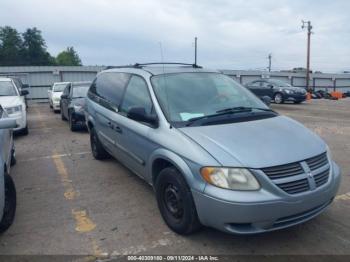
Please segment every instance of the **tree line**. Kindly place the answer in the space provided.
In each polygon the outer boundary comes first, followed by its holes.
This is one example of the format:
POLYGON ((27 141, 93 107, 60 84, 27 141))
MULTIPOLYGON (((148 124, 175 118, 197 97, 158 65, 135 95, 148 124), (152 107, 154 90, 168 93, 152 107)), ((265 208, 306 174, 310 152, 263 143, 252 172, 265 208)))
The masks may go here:
POLYGON ((68 47, 63 51, 61 52, 55 57, 50 54, 47 49, 46 43, 40 31, 35 27, 26 29, 24 33, 19 33, 16 29, 9 26, 0 27, 0 66, 48 66, 52 65, 71 66, 78 66, 82 64, 80 57, 73 47, 68 47))

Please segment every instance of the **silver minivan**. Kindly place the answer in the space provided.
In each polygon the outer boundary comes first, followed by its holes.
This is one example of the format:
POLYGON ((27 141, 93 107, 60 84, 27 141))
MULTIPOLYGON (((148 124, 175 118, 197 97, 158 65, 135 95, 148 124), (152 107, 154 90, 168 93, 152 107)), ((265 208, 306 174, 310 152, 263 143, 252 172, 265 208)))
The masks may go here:
POLYGON ((263 102, 248 90, 229 77, 216 71, 203 69, 196 65, 136 64, 132 66, 118 67, 100 72, 90 87, 86 103, 86 123, 90 132, 92 152, 96 159, 102 159, 113 156, 135 173, 153 186, 161 215, 168 226, 174 231, 180 234, 189 234, 199 229, 201 225, 213 227, 226 232, 238 234, 253 234, 281 229, 305 222, 321 213, 332 202, 340 184, 340 169, 332 159, 329 149, 323 140, 301 124, 272 110, 263 102))

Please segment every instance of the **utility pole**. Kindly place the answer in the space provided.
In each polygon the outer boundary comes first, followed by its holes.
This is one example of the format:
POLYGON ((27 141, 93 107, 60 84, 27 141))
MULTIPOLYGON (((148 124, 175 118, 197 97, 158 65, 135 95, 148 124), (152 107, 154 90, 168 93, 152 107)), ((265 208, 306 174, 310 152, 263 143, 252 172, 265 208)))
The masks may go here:
POLYGON ((272 56, 271 52, 268 56, 269 61, 268 70, 270 73, 271 71, 271 64, 272 56))
POLYGON ((195 59, 194 62, 195 60, 194 64, 197 65, 197 37, 195 37, 195 59))
POLYGON ((311 21, 306 21, 302 20, 302 29, 307 29, 307 55, 306 78, 306 87, 307 91, 312 91, 309 86, 310 74, 310 48, 311 40, 312 28, 311 21))

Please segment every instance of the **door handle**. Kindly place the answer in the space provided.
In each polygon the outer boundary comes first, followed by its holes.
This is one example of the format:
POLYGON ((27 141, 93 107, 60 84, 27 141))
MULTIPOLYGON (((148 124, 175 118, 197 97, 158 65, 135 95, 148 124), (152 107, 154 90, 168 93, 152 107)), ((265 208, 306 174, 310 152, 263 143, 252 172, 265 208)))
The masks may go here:
POLYGON ((122 129, 118 126, 115 126, 114 130, 119 133, 121 134, 122 133, 122 129))

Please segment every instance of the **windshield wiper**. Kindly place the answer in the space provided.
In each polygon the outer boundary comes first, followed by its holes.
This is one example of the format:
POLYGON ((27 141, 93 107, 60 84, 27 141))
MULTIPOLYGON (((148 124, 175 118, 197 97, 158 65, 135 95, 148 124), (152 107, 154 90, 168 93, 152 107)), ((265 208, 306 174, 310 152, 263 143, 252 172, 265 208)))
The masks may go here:
POLYGON ((196 122, 205 119, 207 119, 228 114, 242 113, 246 112, 250 112, 253 110, 259 110, 269 112, 276 112, 271 109, 263 108, 245 107, 232 107, 234 108, 229 108, 216 111, 216 113, 214 114, 203 116, 192 118, 188 120, 187 119, 188 123, 187 122, 186 126, 190 126, 194 124, 196 122))
POLYGON ((236 107, 228 108, 216 111, 216 113, 234 112, 249 112, 253 110, 257 110, 269 112, 275 112, 271 109, 267 108, 263 108, 249 107, 239 106, 241 107, 236 107))

